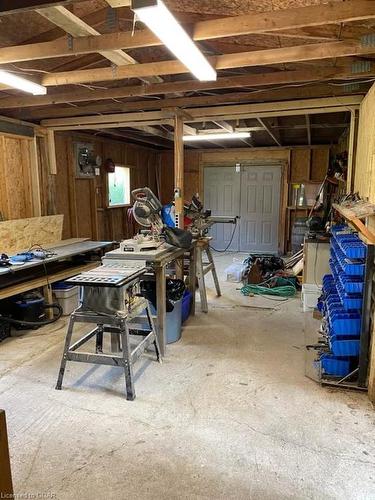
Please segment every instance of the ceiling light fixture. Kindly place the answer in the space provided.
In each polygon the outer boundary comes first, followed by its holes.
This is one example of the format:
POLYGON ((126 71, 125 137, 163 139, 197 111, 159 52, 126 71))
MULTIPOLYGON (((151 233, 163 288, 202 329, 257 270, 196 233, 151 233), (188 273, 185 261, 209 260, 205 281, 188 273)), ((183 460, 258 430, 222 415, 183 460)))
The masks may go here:
POLYGON ((215 70, 193 41, 175 18, 161 0, 132 0, 132 10, 137 16, 163 43, 190 71, 195 77, 201 81, 212 81, 217 79, 217 74, 215 70))
POLYGON ((34 95, 47 95, 47 89, 43 86, 23 78, 6 71, 0 69, 0 83, 22 91, 30 93, 34 95))
POLYGON ((232 133, 211 133, 205 134, 189 135, 185 135, 183 138, 184 142, 204 141, 228 139, 237 139, 250 138, 251 134, 248 132, 234 132, 232 133))

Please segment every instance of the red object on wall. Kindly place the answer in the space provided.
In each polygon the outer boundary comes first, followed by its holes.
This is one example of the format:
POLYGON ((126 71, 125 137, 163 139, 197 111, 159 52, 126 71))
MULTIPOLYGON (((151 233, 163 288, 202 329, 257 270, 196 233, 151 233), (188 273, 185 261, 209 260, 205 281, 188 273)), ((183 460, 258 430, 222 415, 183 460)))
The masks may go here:
POLYGON ((115 171, 115 164, 112 159, 109 158, 105 160, 104 165, 105 170, 109 173, 114 173, 115 171))

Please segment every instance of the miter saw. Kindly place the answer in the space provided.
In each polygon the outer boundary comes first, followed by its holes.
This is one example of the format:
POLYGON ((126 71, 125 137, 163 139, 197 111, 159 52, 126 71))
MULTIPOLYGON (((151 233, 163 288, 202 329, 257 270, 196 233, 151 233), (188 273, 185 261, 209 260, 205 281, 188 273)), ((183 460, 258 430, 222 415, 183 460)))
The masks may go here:
POLYGON ((164 225, 161 216, 162 205, 150 188, 146 187, 133 190, 132 195, 134 202, 131 213, 135 221, 142 226, 148 228, 148 231, 140 233, 131 239, 121 242, 120 249, 127 252, 140 252, 157 249, 165 242, 171 245, 181 248, 190 248, 192 241, 192 236, 189 232, 176 228, 171 228, 164 225))
MULTIPOLYGON (((211 210, 205 210, 198 194, 197 194, 192 197, 191 202, 184 205, 184 225, 187 230, 192 233, 194 238, 198 238, 206 236, 213 225, 218 223, 237 224, 238 216, 216 216, 212 215, 211 210)), ((173 202, 163 207, 162 211, 162 215, 164 223, 169 226, 174 227, 175 222, 174 211, 174 207, 173 202)))

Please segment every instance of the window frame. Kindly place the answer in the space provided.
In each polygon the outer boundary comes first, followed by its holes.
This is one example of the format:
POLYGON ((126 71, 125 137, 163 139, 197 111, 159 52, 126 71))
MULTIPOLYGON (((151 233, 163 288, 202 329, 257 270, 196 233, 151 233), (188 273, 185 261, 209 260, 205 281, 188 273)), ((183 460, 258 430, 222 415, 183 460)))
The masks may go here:
POLYGON ((115 163, 115 168, 119 167, 120 168, 124 168, 128 169, 129 173, 129 203, 120 204, 112 205, 110 203, 109 180, 109 176, 111 172, 106 172, 106 208, 109 209, 124 208, 128 208, 132 206, 131 203, 132 180, 132 167, 129 165, 119 164, 115 163))

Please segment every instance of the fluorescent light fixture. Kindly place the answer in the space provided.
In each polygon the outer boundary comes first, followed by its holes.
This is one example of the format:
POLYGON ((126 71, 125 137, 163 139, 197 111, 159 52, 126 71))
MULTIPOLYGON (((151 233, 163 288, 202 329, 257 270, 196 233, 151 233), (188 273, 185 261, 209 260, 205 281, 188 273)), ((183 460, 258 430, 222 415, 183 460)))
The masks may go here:
POLYGON ((163 43, 190 71, 195 77, 201 81, 212 81, 217 79, 217 74, 215 70, 183 28, 167 8, 161 0, 132 0, 132 8, 139 20, 143 22, 163 43))
POLYGON ((228 139, 237 139, 248 138, 252 135, 248 132, 234 132, 232 133, 213 133, 205 134, 189 135, 185 135, 183 138, 184 142, 204 141, 228 139))
POLYGON ((0 83, 35 95, 43 95, 47 94, 47 89, 43 86, 23 78, 6 71, 0 69, 0 83))

